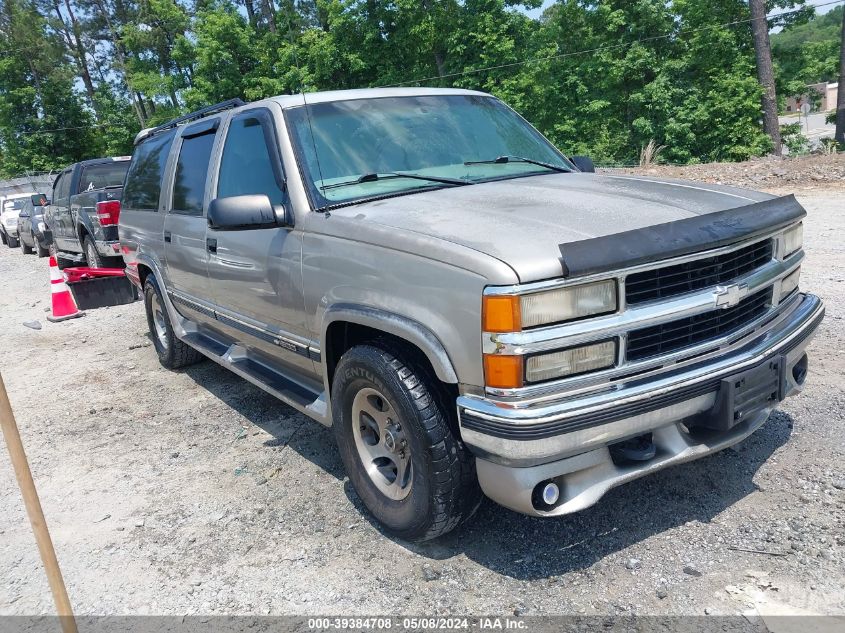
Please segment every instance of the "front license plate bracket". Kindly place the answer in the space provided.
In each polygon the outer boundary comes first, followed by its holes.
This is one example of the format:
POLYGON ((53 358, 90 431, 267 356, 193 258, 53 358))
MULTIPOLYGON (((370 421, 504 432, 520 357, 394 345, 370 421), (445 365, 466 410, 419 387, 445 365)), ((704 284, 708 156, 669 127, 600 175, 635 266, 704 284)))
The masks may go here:
POLYGON ((696 417, 689 426, 706 428, 718 431, 727 431, 761 409, 775 406, 784 398, 784 358, 779 356, 768 360, 755 367, 721 381, 714 406, 711 410, 696 417))

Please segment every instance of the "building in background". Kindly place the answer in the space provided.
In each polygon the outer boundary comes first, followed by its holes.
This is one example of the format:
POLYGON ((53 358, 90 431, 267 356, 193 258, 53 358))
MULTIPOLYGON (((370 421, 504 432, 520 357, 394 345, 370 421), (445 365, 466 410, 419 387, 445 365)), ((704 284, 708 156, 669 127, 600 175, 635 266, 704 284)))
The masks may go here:
POLYGON ((800 111, 800 105, 809 100, 813 106, 815 111, 824 112, 832 111, 836 109, 837 99, 838 83, 819 83, 807 85, 808 91, 804 94, 799 96, 786 98, 786 112, 796 112, 800 111))

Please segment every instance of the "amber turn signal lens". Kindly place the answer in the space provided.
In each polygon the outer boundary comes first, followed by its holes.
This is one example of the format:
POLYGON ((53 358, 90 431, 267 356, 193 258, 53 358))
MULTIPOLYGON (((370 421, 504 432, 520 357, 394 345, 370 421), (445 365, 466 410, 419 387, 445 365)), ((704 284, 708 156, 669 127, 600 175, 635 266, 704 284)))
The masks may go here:
POLYGON ((518 356, 496 355, 484 355, 485 382, 488 387, 501 388, 515 388, 523 386, 523 356, 518 356))
POLYGON ((518 296, 491 296, 483 296, 482 319, 483 331, 499 333, 521 331, 521 321, 520 300, 518 296))

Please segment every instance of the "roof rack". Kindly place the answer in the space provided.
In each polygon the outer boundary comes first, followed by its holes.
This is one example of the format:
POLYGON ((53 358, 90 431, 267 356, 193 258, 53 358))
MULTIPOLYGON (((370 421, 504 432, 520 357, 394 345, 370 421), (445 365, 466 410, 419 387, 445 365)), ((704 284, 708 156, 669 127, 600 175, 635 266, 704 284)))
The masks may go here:
POLYGON ((198 110, 176 118, 156 127, 144 129, 136 136, 134 143, 136 145, 147 138, 163 131, 174 128, 180 125, 226 110, 238 107, 245 105, 245 102, 239 98, 234 98, 229 100, 202 108, 198 110))

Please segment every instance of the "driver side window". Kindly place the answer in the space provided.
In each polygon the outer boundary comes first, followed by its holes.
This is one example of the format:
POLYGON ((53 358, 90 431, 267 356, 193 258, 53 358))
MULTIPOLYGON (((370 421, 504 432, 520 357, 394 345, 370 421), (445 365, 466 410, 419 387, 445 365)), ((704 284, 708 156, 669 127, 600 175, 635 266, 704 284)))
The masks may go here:
POLYGON ((284 180, 280 163, 272 119, 266 111, 259 110, 241 114, 233 118, 228 129, 220 165, 217 190, 218 198, 252 194, 266 194, 273 205, 283 204, 285 197, 284 180))

